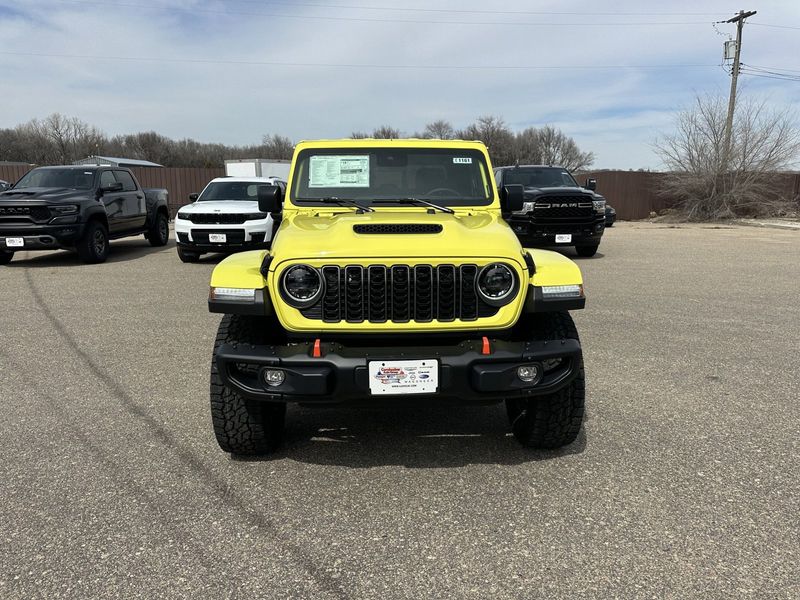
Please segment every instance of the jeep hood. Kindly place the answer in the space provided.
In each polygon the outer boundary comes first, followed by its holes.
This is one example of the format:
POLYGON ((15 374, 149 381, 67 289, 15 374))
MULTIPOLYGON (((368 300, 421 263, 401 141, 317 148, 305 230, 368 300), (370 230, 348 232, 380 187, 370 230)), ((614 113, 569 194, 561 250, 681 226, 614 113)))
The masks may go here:
POLYGON ((358 214, 354 212, 319 214, 297 213, 284 218, 273 242, 272 251, 276 265, 282 261, 295 259, 324 261, 416 258, 456 260, 486 258, 505 258, 521 262, 521 247, 515 235, 499 215, 481 211, 471 213, 459 212, 454 215, 442 213, 429 214, 419 209, 393 211, 380 209, 372 213, 358 214), (395 233, 398 228, 413 230, 415 225, 434 226, 436 232, 395 233), (354 226, 367 226, 371 233, 357 233, 354 226))
POLYGON ((258 212, 258 201, 225 200, 219 201, 200 201, 181 207, 179 210, 184 213, 195 214, 219 213, 222 214, 237 214, 258 212))

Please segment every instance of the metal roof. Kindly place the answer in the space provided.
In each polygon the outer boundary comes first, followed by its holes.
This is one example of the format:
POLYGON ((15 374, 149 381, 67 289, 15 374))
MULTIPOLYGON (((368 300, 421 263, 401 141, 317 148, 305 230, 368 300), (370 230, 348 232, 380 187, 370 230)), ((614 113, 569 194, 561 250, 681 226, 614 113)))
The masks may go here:
POLYGON ((113 166, 126 166, 149 167, 162 167, 164 166, 150 161, 145 160, 116 157, 98 156, 94 155, 77 161, 73 164, 81 165, 80 164, 86 165, 109 164, 113 166))

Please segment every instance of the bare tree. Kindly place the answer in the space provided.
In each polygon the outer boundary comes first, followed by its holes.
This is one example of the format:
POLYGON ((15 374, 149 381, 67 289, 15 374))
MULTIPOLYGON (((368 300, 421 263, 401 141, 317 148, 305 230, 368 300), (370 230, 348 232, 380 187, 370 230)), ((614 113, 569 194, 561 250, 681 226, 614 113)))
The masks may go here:
POLYGON ((352 132, 350 137, 352 138, 350 139, 365 139, 369 137, 369 134, 368 134, 364 132, 352 132))
POLYGON ((294 143, 289 138, 275 134, 268 136, 264 136, 263 141, 265 148, 264 158, 283 159, 290 159, 292 156, 294 148, 294 143))
POLYGON ((421 137, 447 140, 449 139, 453 139, 455 134, 455 130, 450 122, 442 119, 440 119, 427 124, 421 137))
POLYGON ((547 164, 561 166, 571 171, 581 170, 591 165, 594 161, 594 155, 590 152, 582 152, 573 139, 554 127, 548 125, 540 129, 529 128, 517 135, 517 159, 521 162, 534 162, 538 164, 547 164))
POLYGON ((774 214, 788 208, 788 199, 779 197, 772 184, 775 172, 789 169, 800 157, 800 137, 794 113, 788 110, 768 110, 765 101, 741 99, 736 108, 730 154, 725 156, 725 126, 728 100, 720 96, 696 96, 693 106, 676 114, 675 131, 654 142, 655 149, 669 171, 660 184, 661 193, 674 200, 690 220, 701 220, 774 214))
POLYGON ((387 125, 383 125, 373 130, 372 137, 378 139, 397 139, 402 137, 400 130, 387 125))
POLYGON ((502 118, 489 115, 478 117, 475 123, 456 133, 456 137, 468 140, 479 140, 484 142, 488 148, 492 162, 496 165, 507 165, 513 161, 514 153, 514 135, 502 118))

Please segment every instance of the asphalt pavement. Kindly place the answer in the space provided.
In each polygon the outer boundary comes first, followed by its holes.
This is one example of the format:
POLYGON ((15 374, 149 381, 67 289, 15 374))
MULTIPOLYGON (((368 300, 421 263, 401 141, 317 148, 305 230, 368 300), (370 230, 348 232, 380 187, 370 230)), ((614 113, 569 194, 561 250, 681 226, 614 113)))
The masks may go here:
POLYGON ((574 313, 585 351, 588 416, 579 441, 557 452, 526 451, 510 435, 503 407, 311 409, 289 408, 286 443, 275 457, 261 460, 233 460, 214 443, 208 405, 209 356, 219 316, 207 313, 208 280, 217 257, 195 264, 180 264, 173 245, 152 249, 142 238, 115 242, 106 265, 84 265, 70 252, 20 253, 0 271, 0 598, 682 598, 800 598, 800 232, 767 229, 619 223, 607 232, 596 258, 577 259, 586 279, 587 309, 574 313))

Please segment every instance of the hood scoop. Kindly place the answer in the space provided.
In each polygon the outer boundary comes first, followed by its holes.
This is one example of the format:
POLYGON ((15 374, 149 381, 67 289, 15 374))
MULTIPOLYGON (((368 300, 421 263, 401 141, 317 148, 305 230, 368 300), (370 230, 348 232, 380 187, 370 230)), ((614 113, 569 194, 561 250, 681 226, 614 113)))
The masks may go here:
POLYGON ((407 224, 357 224, 353 226, 353 231, 358 234, 432 234, 441 233, 443 229, 442 224, 420 224, 411 223, 407 224))

